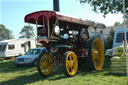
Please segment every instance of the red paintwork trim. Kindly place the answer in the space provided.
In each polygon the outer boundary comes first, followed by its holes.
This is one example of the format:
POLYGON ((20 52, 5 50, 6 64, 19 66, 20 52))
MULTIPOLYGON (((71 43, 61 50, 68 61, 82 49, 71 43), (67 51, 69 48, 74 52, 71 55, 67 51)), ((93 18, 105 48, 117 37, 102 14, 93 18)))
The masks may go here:
POLYGON ((46 49, 50 50, 49 49, 49 46, 48 45, 49 41, 47 40, 42 40, 37 42, 41 43, 46 49))
MULTIPOLYGON (((40 11, 36 12, 26 15, 24 21, 25 19, 25 22, 29 23, 36 24, 36 21, 38 21, 40 17, 44 16, 46 18, 45 22, 47 22, 48 19, 52 17, 56 18, 56 12, 52 11, 40 11)), ((38 24, 40 24, 39 22, 38 24)), ((42 22, 42 24, 43 24, 43 23, 42 22)))

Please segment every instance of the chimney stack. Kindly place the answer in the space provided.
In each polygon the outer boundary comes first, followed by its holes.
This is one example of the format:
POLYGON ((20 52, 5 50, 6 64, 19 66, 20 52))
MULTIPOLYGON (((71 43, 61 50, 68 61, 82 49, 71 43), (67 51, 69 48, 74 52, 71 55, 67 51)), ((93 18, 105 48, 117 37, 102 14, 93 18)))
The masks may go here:
POLYGON ((59 11, 57 12, 61 11, 59 9, 59 0, 53 0, 53 10, 55 11, 59 11))

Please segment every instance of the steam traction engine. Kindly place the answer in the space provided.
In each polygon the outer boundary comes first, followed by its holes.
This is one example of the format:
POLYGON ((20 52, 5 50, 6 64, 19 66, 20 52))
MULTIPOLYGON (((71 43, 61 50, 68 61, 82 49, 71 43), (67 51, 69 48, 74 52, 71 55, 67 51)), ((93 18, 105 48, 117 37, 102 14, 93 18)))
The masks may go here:
POLYGON ((65 72, 67 76, 72 76, 76 74, 78 67, 78 61, 80 64, 82 59, 84 62, 90 69, 101 70, 104 64, 104 49, 101 40, 95 37, 96 38, 89 38, 88 28, 89 26, 93 26, 95 28, 99 27, 103 27, 106 25, 102 24, 98 24, 87 21, 80 19, 66 16, 57 12, 53 11, 39 11, 26 15, 25 18, 25 22, 30 24, 36 24, 37 30, 38 42, 42 44, 44 47, 44 51, 43 49, 42 53, 38 58, 38 63, 37 68, 39 73, 43 76, 47 76, 51 73, 53 69, 53 65, 59 66, 63 65, 65 72))

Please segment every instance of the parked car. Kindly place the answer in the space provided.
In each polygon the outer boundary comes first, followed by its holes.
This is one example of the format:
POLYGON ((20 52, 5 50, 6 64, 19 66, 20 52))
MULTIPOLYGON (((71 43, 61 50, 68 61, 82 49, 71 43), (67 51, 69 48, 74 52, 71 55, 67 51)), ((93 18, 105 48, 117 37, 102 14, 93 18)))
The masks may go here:
POLYGON ((38 57, 42 52, 44 48, 36 48, 28 50, 24 56, 20 56, 15 58, 14 64, 17 66, 26 65, 35 65, 36 67, 37 63, 37 59, 38 57))

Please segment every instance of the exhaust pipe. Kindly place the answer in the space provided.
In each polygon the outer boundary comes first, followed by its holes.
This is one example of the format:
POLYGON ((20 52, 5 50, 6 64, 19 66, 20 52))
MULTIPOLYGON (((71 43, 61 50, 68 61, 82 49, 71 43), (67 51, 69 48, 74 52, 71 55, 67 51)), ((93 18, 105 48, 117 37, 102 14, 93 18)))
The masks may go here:
POLYGON ((59 9, 59 0, 53 0, 53 10, 55 11, 59 11, 57 12, 61 11, 59 9))

